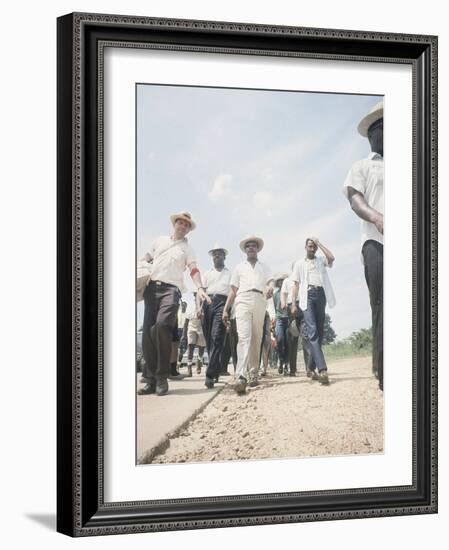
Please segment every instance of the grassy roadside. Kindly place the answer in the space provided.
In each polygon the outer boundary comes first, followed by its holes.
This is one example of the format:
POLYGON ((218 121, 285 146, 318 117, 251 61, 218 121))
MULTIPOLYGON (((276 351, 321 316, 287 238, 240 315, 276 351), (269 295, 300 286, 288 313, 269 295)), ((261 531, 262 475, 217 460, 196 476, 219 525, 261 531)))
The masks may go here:
POLYGON ((358 347, 353 344, 346 342, 338 342, 332 344, 324 345, 322 349, 325 356, 326 360, 354 357, 362 357, 369 356, 373 353, 371 347, 358 347))
MULTIPOLYGON (((359 347, 353 344, 346 342, 339 342, 337 343, 327 344, 322 347, 326 361, 330 361, 344 358, 348 359, 352 357, 368 357, 372 355, 372 350, 370 346, 359 347)), ((304 365, 303 353, 302 350, 298 350, 297 363, 299 367, 304 365)))

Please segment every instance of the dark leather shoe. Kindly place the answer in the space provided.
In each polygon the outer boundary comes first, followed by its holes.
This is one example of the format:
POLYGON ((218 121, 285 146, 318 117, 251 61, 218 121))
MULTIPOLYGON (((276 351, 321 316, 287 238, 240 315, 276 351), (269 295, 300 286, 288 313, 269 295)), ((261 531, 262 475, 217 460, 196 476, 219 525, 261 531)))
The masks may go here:
POLYGON ((318 373, 318 379, 321 384, 325 385, 329 385, 329 380, 328 375, 326 370, 323 370, 318 373))
POLYGON ((181 380, 186 376, 178 372, 177 372, 169 375, 169 379, 172 380, 181 380))
POLYGON ((162 396, 167 394, 168 392, 168 383, 167 378, 157 378, 156 381, 156 393, 158 396, 162 396))
POLYGON ((155 381, 152 381, 152 382, 145 384, 145 386, 137 391, 137 394, 140 395, 145 395, 152 394, 156 393, 156 385, 155 381))
POLYGON ((318 374, 317 374, 316 370, 310 369, 309 369, 307 373, 307 377, 311 378, 313 380, 318 380, 319 378, 318 374))
POLYGON ((258 386, 259 384, 260 383, 256 380, 251 380, 248 385, 252 388, 258 386))
POLYGON ((278 373, 281 374, 283 374, 283 367, 281 364, 278 369, 278 373))
POLYGON ((245 393, 246 391, 247 380, 243 377, 239 377, 239 378, 234 386, 234 389, 236 393, 240 395, 245 393))
POLYGON ((209 389, 213 389, 214 387, 214 379, 213 379, 206 377, 205 382, 205 386, 209 389))

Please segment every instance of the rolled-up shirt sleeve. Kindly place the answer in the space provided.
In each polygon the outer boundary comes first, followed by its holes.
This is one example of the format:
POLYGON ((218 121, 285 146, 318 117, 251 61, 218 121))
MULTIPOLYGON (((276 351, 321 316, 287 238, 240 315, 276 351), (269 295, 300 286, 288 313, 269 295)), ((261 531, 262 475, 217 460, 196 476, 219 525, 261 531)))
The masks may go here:
POLYGON ((343 192, 347 199, 348 197, 348 188, 352 188, 364 195, 366 191, 366 175, 364 172, 364 163, 361 161, 357 161, 351 168, 348 173, 343 186, 343 192))
POLYGON ((233 271, 231 276, 230 285, 234 287, 239 288, 240 284, 240 275, 238 267, 235 267, 233 271))
POLYGON ((298 261, 296 262, 295 262, 291 276, 291 280, 297 283, 301 282, 300 281, 300 273, 299 266, 300 262, 298 261))

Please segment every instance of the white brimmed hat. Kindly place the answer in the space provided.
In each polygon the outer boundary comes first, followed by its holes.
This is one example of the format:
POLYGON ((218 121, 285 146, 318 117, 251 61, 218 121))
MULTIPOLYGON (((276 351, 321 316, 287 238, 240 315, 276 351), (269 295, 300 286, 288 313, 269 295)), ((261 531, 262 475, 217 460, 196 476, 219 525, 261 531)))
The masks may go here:
POLYGON ((371 110, 360 122, 358 126, 358 132, 364 137, 368 137, 368 130, 371 125, 375 122, 383 117, 383 110, 384 104, 383 100, 374 106, 371 110))
POLYGON ((228 250, 221 246, 217 243, 213 244, 215 245, 208 251, 209 256, 210 254, 211 256, 213 252, 217 250, 222 250, 227 257, 228 253, 228 250))
POLYGON ((190 230, 192 231, 196 228, 196 224, 193 220, 190 213, 188 212, 181 212, 170 215, 170 219, 173 226, 174 225, 176 221, 176 220, 181 219, 188 222, 190 225, 190 230))
POLYGON ((264 245, 264 241, 260 238, 256 236, 252 235, 248 236, 240 242, 240 247, 243 252, 245 252, 245 246, 248 242, 253 241, 257 243, 258 247, 258 251, 261 251, 264 245))
POLYGON ((273 278, 274 281, 283 280, 289 277, 289 274, 284 272, 278 272, 280 273, 276 273, 273 278))

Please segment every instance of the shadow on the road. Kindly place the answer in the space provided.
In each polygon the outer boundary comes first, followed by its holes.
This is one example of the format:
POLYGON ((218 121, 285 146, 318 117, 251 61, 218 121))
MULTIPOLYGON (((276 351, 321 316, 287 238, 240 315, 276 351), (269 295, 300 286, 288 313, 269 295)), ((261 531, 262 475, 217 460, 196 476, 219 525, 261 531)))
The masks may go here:
POLYGON ((169 389, 169 394, 178 395, 189 395, 206 394, 210 393, 211 397, 215 391, 220 389, 221 387, 222 386, 217 386, 213 389, 214 390, 203 387, 196 389, 185 389, 187 388, 181 389, 182 388, 177 389, 176 387, 170 386, 169 389))
POLYGON ((330 382, 332 383, 345 381, 362 380, 366 380, 371 379, 375 380, 374 376, 364 376, 346 377, 342 377, 338 374, 333 376, 329 374, 330 382))

